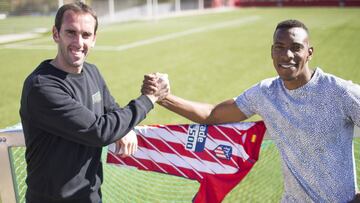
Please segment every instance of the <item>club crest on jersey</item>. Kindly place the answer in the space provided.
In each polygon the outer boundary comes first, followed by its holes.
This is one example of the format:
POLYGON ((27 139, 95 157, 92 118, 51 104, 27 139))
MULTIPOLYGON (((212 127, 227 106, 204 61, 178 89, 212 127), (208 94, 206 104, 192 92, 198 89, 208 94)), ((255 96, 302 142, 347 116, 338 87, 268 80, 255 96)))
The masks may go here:
POLYGON ((232 155, 232 148, 231 146, 223 145, 218 145, 214 150, 214 152, 216 156, 216 157, 224 159, 230 160, 232 155))
POLYGON ((185 146, 186 150, 197 152, 199 152, 204 151, 207 135, 207 125, 195 124, 191 124, 188 128, 186 145, 185 146))

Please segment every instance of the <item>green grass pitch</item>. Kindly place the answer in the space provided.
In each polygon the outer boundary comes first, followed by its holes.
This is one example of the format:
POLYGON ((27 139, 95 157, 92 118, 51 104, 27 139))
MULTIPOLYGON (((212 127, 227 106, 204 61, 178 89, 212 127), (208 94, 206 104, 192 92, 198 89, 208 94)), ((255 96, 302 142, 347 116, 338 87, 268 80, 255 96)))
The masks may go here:
MULTIPOLYGON (((241 8, 228 12, 173 18, 154 21, 144 21, 106 25, 100 24, 95 48, 88 58, 89 62, 97 65, 102 73, 113 95, 121 106, 140 95, 140 88, 144 74, 152 72, 161 72, 168 73, 173 93, 187 99, 215 103, 234 97, 260 80, 276 75, 270 55, 270 50, 274 28, 279 21, 291 18, 300 19, 310 28, 311 43, 314 47, 314 54, 310 67, 320 67, 325 71, 360 84, 360 36, 360 8, 241 8)), ((18 111, 22 84, 25 78, 42 60, 55 57, 56 47, 49 33, 38 39, 0 45, 1 74, 0 87, 1 96, 0 105, 0 129, 20 122, 18 111)), ((198 184, 179 178, 125 169, 120 171, 111 167, 105 167, 104 202, 190 202, 198 184)), ((281 174, 279 170, 280 165, 274 145, 270 145, 262 151, 259 162, 245 180, 223 202, 239 201, 241 190, 248 191, 241 195, 244 202, 262 202, 264 197, 269 197, 269 202, 277 201, 281 195, 281 174), (271 182, 272 178, 280 181, 271 182), (271 151, 270 156, 267 150, 271 151)), ((190 123, 186 120, 157 106, 142 124, 159 124, 190 123)), ((0 21, 1 30, 11 29, 8 22, 14 23, 14 18, 0 21)), ((358 166, 360 165, 360 142, 357 138, 355 156, 358 166)), ((39 22, 38 26, 51 28, 52 19, 45 19, 39 22)), ((15 28, 22 31, 30 29, 23 18, 17 18, 18 25, 23 24, 25 28, 15 28)), ((357 166, 358 184, 360 175, 360 167, 357 166)), ((261 117, 256 117, 251 120, 257 120, 261 117)), ((2 30, 0 34, 7 33, 2 30)))

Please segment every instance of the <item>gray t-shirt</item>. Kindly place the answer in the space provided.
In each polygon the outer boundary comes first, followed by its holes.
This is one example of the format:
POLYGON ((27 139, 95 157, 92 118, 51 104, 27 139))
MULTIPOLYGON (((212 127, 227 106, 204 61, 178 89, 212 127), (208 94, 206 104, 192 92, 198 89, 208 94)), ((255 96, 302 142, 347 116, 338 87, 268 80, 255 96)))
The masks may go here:
POLYGON ((262 117, 267 127, 268 132, 275 142, 281 155, 284 180, 284 191, 282 202, 348 202, 354 197, 356 189, 356 174, 352 143, 355 124, 360 127, 360 86, 332 75, 325 73, 318 67, 312 78, 306 85, 294 90, 287 90, 279 77, 264 80, 249 89, 235 99, 237 106, 248 117, 257 114, 262 117))

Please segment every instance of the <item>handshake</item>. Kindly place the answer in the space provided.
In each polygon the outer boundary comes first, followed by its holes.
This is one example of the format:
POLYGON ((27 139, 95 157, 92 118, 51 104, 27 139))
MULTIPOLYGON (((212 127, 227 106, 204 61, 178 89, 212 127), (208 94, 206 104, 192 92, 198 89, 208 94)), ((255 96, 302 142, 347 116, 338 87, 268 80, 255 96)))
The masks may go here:
MULTIPOLYGON (((142 94, 147 96, 153 103, 163 100, 170 92, 170 86, 167 74, 154 73, 150 74, 144 75, 144 78, 141 90, 142 94)), ((130 132, 120 139, 121 140, 116 141, 116 148, 115 152, 119 154, 123 157, 126 157, 135 154, 138 148, 137 136, 134 131, 130 131, 130 132)))
POLYGON ((144 78, 142 86, 141 91, 142 94, 148 96, 148 98, 154 103, 163 100, 170 92, 170 85, 167 74, 157 73, 154 73, 150 74, 144 75, 144 78))

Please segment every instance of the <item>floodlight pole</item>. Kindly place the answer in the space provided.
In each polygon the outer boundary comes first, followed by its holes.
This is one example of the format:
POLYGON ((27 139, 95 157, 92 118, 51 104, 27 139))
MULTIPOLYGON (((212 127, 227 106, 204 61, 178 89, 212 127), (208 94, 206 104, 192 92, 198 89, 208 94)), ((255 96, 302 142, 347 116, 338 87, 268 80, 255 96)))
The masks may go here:
POLYGON ((154 10, 153 14, 156 20, 157 20, 158 16, 158 0, 153 0, 153 6, 154 10))
POLYGON ((147 0, 147 17, 151 17, 153 12, 152 11, 152 0, 147 0))
POLYGON ((198 6, 199 10, 203 10, 204 8, 204 0, 199 0, 198 2, 198 6))
POLYGON ((62 5, 63 7, 64 1, 63 0, 58 0, 58 7, 59 9, 62 5))
MULTIPOLYGON (((58 0, 58 8, 59 8, 64 5, 64 0, 58 0)), ((80 2, 86 3, 86 1, 84 0, 80 0, 80 2)))
POLYGON ((180 12, 181 10, 181 0, 175 0, 175 10, 176 12, 180 12))
POLYGON ((115 11, 114 0, 108 0, 109 12, 111 22, 112 21, 114 21, 115 16, 115 12, 114 9, 115 11))

